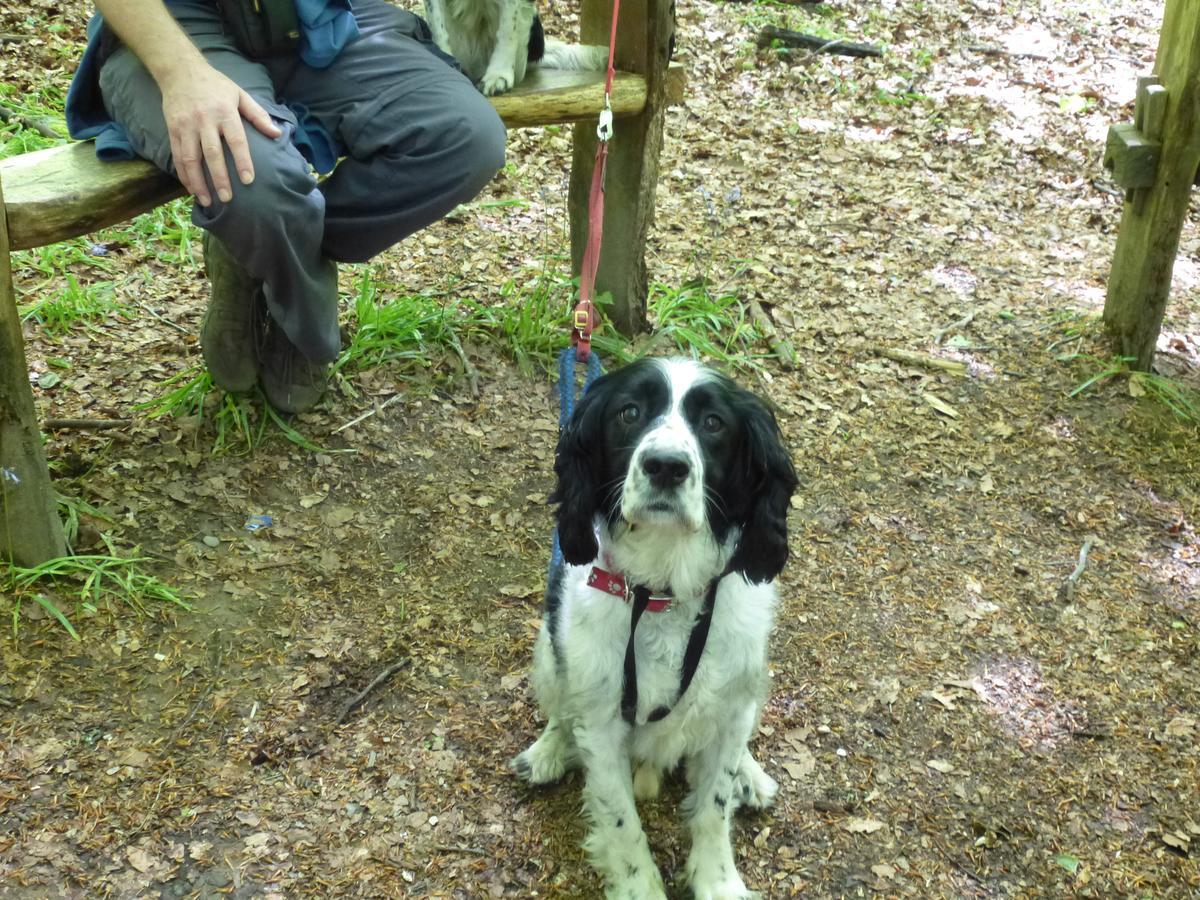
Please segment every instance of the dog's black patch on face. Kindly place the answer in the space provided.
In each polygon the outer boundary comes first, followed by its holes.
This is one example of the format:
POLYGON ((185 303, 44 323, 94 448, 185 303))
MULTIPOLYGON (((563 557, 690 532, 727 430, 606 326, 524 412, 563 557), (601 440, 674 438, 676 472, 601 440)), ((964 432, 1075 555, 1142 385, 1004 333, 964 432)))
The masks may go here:
POLYGON ((559 482, 548 500, 558 506, 556 518, 561 549, 568 564, 581 565, 592 561, 598 549, 593 529, 593 518, 599 513, 612 524, 618 519, 622 481, 639 438, 653 419, 665 411, 669 402, 669 386, 661 369, 650 360, 642 360, 598 379, 584 396, 560 437, 554 467, 559 482))
POLYGON ((664 372, 657 366, 645 360, 629 366, 617 374, 623 376, 612 391, 605 405, 605 427, 604 436, 605 454, 603 479, 610 489, 602 500, 601 509, 610 525, 615 524, 620 514, 620 486, 629 470, 629 465, 641 439, 669 409, 671 401, 670 388, 664 372))

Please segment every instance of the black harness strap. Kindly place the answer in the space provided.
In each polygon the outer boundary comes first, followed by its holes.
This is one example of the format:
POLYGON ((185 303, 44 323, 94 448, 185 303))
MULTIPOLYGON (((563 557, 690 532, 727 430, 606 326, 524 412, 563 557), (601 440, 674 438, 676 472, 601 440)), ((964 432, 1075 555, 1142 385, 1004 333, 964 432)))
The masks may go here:
MULTIPOLYGON (((621 702, 621 715, 628 724, 634 724, 637 710, 637 681, 635 647, 636 627, 650 599, 650 590, 642 585, 633 589, 630 632, 624 660, 624 681, 621 702)), ((711 582, 707 590, 703 607, 692 628, 685 651, 681 675, 680 687, 676 700, 676 705, 686 692, 694 676, 705 647, 710 628, 718 585, 726 573, 721 574, 711 582)), ((659 706, 649 714, 647 722, 656 722, 666 717, 674 707, 659 706)))

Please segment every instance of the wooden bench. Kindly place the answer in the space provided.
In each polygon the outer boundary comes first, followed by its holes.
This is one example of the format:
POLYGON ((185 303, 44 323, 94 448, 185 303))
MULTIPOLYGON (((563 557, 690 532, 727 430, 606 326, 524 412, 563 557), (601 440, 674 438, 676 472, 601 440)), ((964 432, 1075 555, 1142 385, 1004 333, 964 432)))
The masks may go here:
MULTIPOLYGON (((64 145, 0 161, 0 558, 28 566, 68 553, 41 444, 13 285, 10 252, 70 239, 129 219, 182 195, 180 184, 143 161, 100 163, 90 143, 64 145)), ((643 328, 647 285, 643 247, 651 223, 665 108, 683 99, 683 69, 667 62, 674 29, 673 4, 666 0, 624 0, 616 61, 619 69, 611 99, 615 117, 621 120, 610 149, 606 175, 606 230, 622 238, 605 243, 595 289, 612 293, 614 325, 629 335, 643 328)), ((574 272, 579 272, 586 236, 587 202, 596 144, 595 121, 603 102, 603 74, 536 70, 514 92, 490 99, 509 127, 575 123, 569 204, 574 272)), ((582 0, 581 42, 607 45, 611 18, 610 0, 582 0)))

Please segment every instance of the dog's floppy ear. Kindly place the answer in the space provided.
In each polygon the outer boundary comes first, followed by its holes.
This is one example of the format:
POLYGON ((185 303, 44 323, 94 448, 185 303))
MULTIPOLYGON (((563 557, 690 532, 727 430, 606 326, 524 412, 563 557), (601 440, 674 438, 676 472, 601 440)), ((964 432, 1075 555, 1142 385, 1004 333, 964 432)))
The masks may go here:
POLYGON ((782 435, 773 414, 762 401, 748 392, 739 389, 739 407, 745 429, 745 448, 740 477, 747 501, 739 544, 730 565, 732 570, 742 572, 749 582, 766 582, 775 578, 783 568, 788 555, 786 521, 790 498, 798 483, 793 463, 783 444, 782 435))
POLYGON ((602 377, 595 382, 580 401, 558 440, 555 463, 557 486, 548 501, 557 504, 556 521, 560 547, 566 562, 575 565, 590 563, 596 558, 599 549, 595 533, 594 518, 600 507, 603 472, 604 415, 608 377, 602 377))

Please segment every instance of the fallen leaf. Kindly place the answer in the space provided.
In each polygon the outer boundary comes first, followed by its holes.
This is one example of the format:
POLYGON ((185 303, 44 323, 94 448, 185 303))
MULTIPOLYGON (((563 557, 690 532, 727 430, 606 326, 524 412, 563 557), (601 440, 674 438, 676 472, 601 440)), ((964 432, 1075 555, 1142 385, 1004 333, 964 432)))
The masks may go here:
POLYGON ((922 395, 922 399, 936 411, 950 418, 958 418, 959 414, 956 410, 942 399, 931 393, 926 393, 922 395))
POLYGON ((884 827, 885 823, 877 820, 865 818, 850 818, 843 826, 844 829, 852 833, 859 833, 870 834, 879 830, 884 827))

